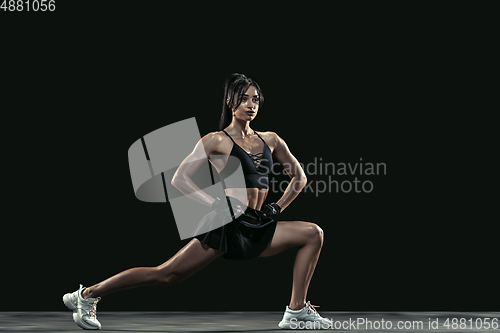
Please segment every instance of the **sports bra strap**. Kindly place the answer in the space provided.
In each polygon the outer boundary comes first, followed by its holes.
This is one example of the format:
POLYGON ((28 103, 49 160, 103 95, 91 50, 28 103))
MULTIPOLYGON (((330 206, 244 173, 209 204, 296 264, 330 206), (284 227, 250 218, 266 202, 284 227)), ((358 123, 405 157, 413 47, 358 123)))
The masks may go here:
POLYGON ((223 129, 222 131, 229 137, 234 144, 236 144, 232 137, 223 129))
POLYGON ((265 145, 266 143, 259 134, 255 131, 254 132, 264 143, 265 145))

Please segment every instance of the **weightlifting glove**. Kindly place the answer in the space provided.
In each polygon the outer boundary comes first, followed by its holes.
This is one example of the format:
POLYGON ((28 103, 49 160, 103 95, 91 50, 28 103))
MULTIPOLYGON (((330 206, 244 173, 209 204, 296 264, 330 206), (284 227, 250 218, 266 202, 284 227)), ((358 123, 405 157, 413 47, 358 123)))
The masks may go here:
POLYGON ((268 217, 273 217, 278 215, 281 211, 281 207, 275 203, 271 203, 266 205, 265 205, 261 211, 268 217))
MULTIPOLYGON (((230 212, 228 201, 222 201, 220 198, 216 197, 211 207, 213 211, 223 215, 230 216, 234 218, 235 217, 231 215, 231 210, 230 212)), ((233 213, 239 216, 242 212, 241 206, 239 205, 235 208, 232 204, 231 206, 233 213)))

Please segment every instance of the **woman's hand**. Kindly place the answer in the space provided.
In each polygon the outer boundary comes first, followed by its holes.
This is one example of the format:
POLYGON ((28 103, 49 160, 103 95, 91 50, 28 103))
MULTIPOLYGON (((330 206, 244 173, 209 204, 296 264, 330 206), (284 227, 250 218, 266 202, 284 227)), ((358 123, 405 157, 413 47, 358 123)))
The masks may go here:
POLYGON ((213 211, 223 215, 230 216, 233 218, 235 218, 239 216, 243 213, 243 211, 240 205, 235 206, 231 205, 231 208, 232 209, 229 208, 229 203, 227 202, 222 201, 219 197, 216 197, 211 207, 213 211), (231 209, 234 215, 235 213, 235 217, 231 215, 231 209))
POLYGON ((265 205, 261 211, 264 214, 268 217, 274 217, 278 215, 281 211, 281 207, 275 203, 272 203, 265 205))

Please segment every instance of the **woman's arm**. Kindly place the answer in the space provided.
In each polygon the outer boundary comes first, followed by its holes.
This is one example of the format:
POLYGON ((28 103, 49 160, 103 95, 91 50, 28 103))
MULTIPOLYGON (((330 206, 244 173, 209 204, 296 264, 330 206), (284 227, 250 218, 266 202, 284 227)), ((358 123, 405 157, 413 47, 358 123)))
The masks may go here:
POLYGON ((282 196, 276 203, 276 204, 280 206, 282 211, 295 199, 307 183, 307 178, 297 159, 292 155, 287 145, 283 139, 279 137, 276 133, 272 133, 274 140, 274 147, 273 156, 283 167, 291 179, 291 180, 282 196))
POLYGON ((211 206, 215 200, 215 199, 203 191, 192 181, 191 177, 201 165, 207 161, 209 156, 213 154, 221 140, 220 136, 216 133, 209 133, 200 140, 192 151, 183 161, 176 171, 170 183, 185 195, 207 206, 211 206))

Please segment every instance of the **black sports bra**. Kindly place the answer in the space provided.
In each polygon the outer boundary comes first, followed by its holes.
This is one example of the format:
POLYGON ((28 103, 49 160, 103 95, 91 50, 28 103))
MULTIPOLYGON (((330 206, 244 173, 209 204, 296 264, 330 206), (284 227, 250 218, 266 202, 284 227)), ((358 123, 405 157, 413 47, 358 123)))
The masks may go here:
MULTIPOLYGON (((254 132, 264 143, 264 148, 262 153, 250 154, 241 148, 225 130, 222 131, 233 141, 233 146, 230 155, 236 157, 241 165, 245 180, 246 188, 269 188, 269 181, 268 176, 271 171, 273 164, 272 155, 270 149, 263 139, 255 132, 254 132)), ((228 162, 219 174, 224 183, 226 188, 231 188, 242 187, 230 177, 238 167, 237 163, 231 163, 232 159, 228 159, 228 162)))

